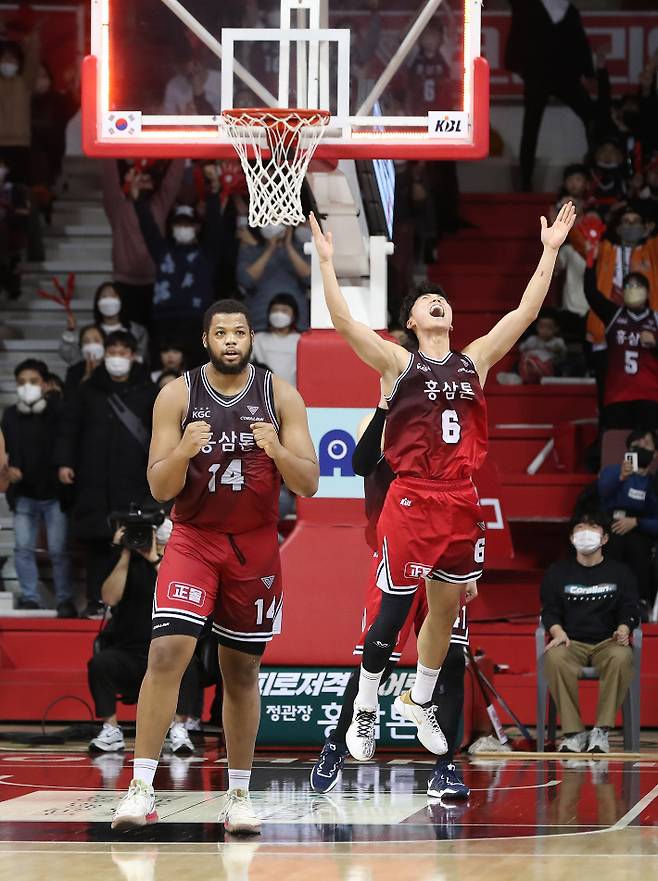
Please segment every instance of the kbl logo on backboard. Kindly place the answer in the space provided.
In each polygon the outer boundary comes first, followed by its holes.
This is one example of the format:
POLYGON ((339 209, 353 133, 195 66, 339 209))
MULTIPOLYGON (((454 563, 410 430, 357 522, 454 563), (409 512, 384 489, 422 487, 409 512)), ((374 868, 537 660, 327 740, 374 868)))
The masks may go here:
POLYGON ((468 114, 462 111, 430 111, 428 114, 428 132, 431 136, 440 137, 447 139, 462 139, 468 137, 469 133, 469 121, 468 114))
POLYGON ((308 408, 308 415, 311 434, 318 456, 320 471, 319 489, 316 498, 363 498, 363 478, 354 474, 352 466, 352 455, 357 442, 357 431, 361 420, 374 412, 374 408, 308 408))

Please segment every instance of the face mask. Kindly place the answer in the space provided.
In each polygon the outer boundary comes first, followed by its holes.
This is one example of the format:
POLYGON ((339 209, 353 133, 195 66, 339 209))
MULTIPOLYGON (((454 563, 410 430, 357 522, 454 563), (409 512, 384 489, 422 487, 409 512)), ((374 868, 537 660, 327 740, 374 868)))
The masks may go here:
POLYGON ((618 233, 621 240, 624 244, 631 245, 637 245, 645 236, 645 230, 643 225, 637 224, 621 224, 618 228, 618 233))
POLYGON ((573 545, 577 552, 584 554, 591 554, 598 550, 601 546, 601 534, 595 530, 589 529, 585 529, 573 534, 571 540, 573 545))
POLYGON ((653 452, 644 448, 635 447, 631 450, 637 454, 638 468, 643 469, 648 468, 652 463, 654 456, 653 452))
POLYGON ((634 285, 629 285, 624 288, 624 302, 625 306, 632 309, 635 308, 640 308, 647 304, 648 297, 647 290, 643 287, 634 285))
POLYGON ((301 244, 312 241, 312 233, 309 227, 305 225, 301 225, 295 229, 294 232, 295 239, 301 244))
POLYGON ((196 232, 194 227, 186 225, 173 226, 172 232, 174 240, 179 244, 186 245, 190 244, 196 240, 196 232))
POLYGON ((24 404, 30 407, 43 397, 42 387, 33 383, 26 383, 17 387, 17 395, 19 402, 24 404))
POLYGON ((5 62, 0 65, 0 74, 5 78, 10 78, 14 77, 17 73, 19 68, 17 64, 13 62, 5 62))
POLYGON ((83 345, 81 351, 84 358, 88 358, 99 362, 104 356, 104 348, 103 343, 91 342, 83 345))
POLYGON ((261 229, 262 236, 267 240, 271 240, 281 236, 285 233, 285 228, 283 224, 271 224, 266 226, 261 229))
POLYGON ((119 299, 112 297, 101 297, 97 304, 99 312, 106 317, 113 317, 118 315, 121 309, 121 303, 119 299))
POLYGON ((281 329, 289 327, 292 322, 292 317, 287 313, 280 311, 272 311, 269 315, 269 322, 275 329, 281 329))
POLYGON ((163 522, 156 530, 156 542, 162 545, 166 545, 171 535, 173 528, 173 523, 168 517, 163 522))
POLYGON ((121 377, 126 375, 130 372, 132 361, 130 358, 123 356, 106 356, 104 360, 105 367, 110 376, 115 377, 121 377))

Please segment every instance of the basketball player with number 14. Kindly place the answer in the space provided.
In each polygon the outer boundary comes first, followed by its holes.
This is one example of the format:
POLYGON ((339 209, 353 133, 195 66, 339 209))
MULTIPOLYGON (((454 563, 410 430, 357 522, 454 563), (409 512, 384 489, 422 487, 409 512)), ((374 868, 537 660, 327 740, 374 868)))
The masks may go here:
MULTIPOLYGON (((312 213, 310 220, 321 269, 326 302, 334 327, 363 361, 380 373, 389 410, 384 435, 384 455, 396 477, 389 489, 377 527, 378 554, 377 585, 383 592, 382 607, 416 591, 419 566, 429 573, 426 579, 428 613, 417 639, 418 665, 414 687, 396 698, 395 710, 417 726, 418 739, 430 752, 440 755, 448 750, 431 698, 450 642, 451 632, 467 582, 480 579, 484 559, 485 529, 472 476, 483 463, 487 449, 487 416, 483 389, 489 370, 507 353, 537 317, 549 288, 558 252, 577 218, 572 202, 562 208, 552 226, 541 216, 542 256, 518 306, 503 317, 488 333, 457 352, 451 350, 452 308, 440 287, 424 284, 403 303, 405 330, 418 340, 418 351, 412 353, 380 337, 374 330, 353 319, 338 284, 332 263, 333 251, 331 232, 325 236, 312 213)), ((396 638, 371 639, 366 635, 353 718, 345 740, 352 756, 358 759, 370 758, 378 714, 378 686, 396 638)))
POLYGON ((161 502, 176 498, 172 514, 174 529, 158 573, 148 667, 139 695, 133 777, 128 793, 118 805, 111 827, 124 830, 156 821, 153 780, 164 737, 174 714, 181 679, 209 616, 219 643, 219 659, 223 684, 223 722, 228 758, 228 785, 219 818, 229 833, 258 834, 261 822, 251 807, 248 790, 260 715, 259 666, 266 645, 280 629, 283 598, 277 526, 281 477, 293 493, 310 497, 318 490, 319 468, 309 431, 304 403, 296 389, 267 370, 250 364, 254 333, 244 304, 231 299, 215 302, 204 315, 203 340, 210 361, 164 387, 155 404, 148 474, 152 495, 161 502))

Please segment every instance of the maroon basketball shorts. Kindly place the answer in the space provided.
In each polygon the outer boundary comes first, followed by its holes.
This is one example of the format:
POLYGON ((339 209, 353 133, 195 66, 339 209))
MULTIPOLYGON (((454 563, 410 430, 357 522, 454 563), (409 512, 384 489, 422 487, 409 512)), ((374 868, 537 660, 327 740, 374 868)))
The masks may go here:
POLYGON ((221 644, 253 651, 280 632, 283 601, 283 590, 277 529, 275 524, 233 536, 211 529, 176 523, 159 569, 154 600, 152 630, 152 638, 170 635, 187 635, 198 637, 207 619, 213 617, 212 629, 221 644))
POLYGON ((380 557, 376 575, 376 584, 381 590, 394 595, 410 594, 415 592, 423 578, 464 585, 481 577, 484 560, 485 529, 476 489, 471 480, 447 481, 429 481, 410 478, 397 478, 390 486, 378 523, 377 536, 380 557))

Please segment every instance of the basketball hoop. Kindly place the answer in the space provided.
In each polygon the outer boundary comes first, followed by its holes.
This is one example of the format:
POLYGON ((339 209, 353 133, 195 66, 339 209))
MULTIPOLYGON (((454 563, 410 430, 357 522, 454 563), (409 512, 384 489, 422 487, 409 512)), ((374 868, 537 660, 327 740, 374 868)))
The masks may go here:
POLYGON ((239 156, 249 189, 249 226, 261 227, 271 224, 297 225, 305 220, 301 203, 301 188, 311 159, 330 118, 330 111, 313 109, 269 108, 235 108, 223 110, 220 124, 239 156))

